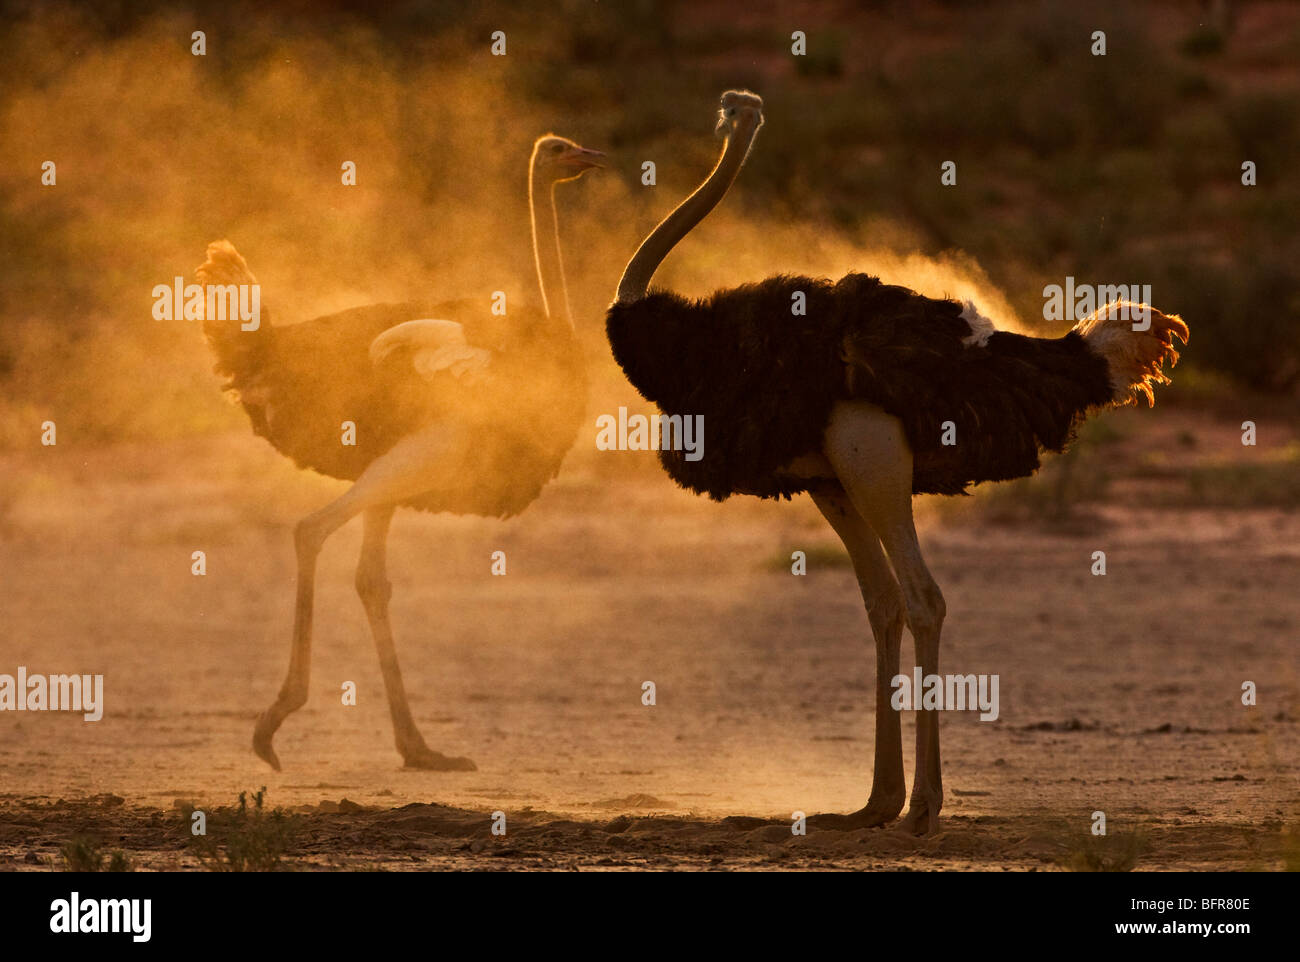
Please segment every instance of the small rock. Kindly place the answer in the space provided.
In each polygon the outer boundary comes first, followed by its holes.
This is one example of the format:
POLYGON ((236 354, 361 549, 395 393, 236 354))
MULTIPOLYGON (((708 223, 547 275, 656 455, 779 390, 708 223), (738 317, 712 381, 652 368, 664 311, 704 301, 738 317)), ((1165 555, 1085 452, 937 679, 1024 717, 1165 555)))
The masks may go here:
POLYGON ((632 825, 632 819, 626 815, 621 815, 608 822, 603 828, 604 831, 611 834, 619 834, 625 832, 632 825))

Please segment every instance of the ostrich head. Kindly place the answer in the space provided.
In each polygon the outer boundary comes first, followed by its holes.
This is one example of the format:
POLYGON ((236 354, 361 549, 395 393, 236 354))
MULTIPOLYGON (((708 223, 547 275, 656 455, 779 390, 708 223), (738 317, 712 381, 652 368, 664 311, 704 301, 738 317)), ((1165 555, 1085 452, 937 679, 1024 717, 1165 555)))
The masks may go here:
POLYGON ((535 173, 552 184, 578 179, 586 170, 604 167, 600 160, 605 156, 602 152, 585 148, 571 140, 554 134, 546 134, 535 142, 533 153, 533 162, 535 173))
POLYGON ((764 123, 762 112, 763 102, 759 96, 747 90, 731 90, 722 94, 715 133, 722 137, 750 136, 764 123))

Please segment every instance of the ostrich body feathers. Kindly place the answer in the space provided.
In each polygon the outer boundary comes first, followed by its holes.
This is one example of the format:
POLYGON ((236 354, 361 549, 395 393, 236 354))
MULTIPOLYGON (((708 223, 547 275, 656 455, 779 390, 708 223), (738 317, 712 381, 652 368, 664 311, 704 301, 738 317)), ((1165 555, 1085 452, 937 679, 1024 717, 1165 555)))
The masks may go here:
POLYGON ((782 465, 819 450, 833 404, 842 400, 867 400, 900 420, 913 453, 913 493, 962 494, 971 484, 1027 476, 1039 468, 1041 452, 1063 450, 1078 421, 1090 407, 1112 402, 1112 388, 1106 360, 1091 351, 1078 332, 1053 340, 974 330, 955 301, 933 299, 855 272, 837 282, 785 274, 692 300, 667 291, 653 291, 638 301, 614 304, 607 313, 607 333, 615 358, 638 391, 668 414, 704 415, 704 457, 689 463, 681 451, 660 451, 663 467, 682 486, 720 501, 735 493, 788 498, 817 482, 781 474, 782 465), (806 314, 792 315, 795 291, 806 295, 806 314), (952 422, 956 444, 943 445, 945 422, 952 422))
POLYGON ((353 480, 399 440, 432 423, 456 424, 470 430, 476 440, 455 490, 431 492, 401 503, 425 510, 508 517, 521 511, 556 473, 577 432, 585 407, 586 379, 573 331, 537 312, 513 307, 508 317, 494 316, 483 303, 444 302, 371 305, 284 327, 270 327, 264 309, 260 329, 242 332, 236 322, 204 325, 227 389, 235 391, 255 431, 298 465, 335 478, 353 480), (344 421, 356 424, 355 446, 341 443, 344 421), (412 320, 454 316, 460 323, 412 320))

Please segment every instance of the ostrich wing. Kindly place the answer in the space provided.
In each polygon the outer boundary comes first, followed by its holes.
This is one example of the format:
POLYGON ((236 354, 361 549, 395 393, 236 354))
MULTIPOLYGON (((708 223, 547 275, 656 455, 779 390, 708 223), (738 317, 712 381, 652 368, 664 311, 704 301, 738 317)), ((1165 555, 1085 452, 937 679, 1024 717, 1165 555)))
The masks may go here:
MULTIPOLYGON (((255 431, 301 467, 346 480, 356 480, 367 466, 402 438, 440 418, 499 424, 501 411, 518 420, 520 410, 534 413, 540 424, 527 423, 518 433, 547 438, 555 431, 553 408, 537 402, 527 406, 519 401, 519 383, 533 383, 519 374, 532 372, 552 356, 545 347, 518 336, 518 317, 539 317, 541 313, 521 306, 508 318, 491 314, 486 304, 467 301, 416 301, 354 308, 301 323, 267 328, 271 343, 254 372, 257 390, 240 394, 255 431), (477 366, 500 386, 472 385, 456 372, 477 366), (356 444, 340 444, 340 425, 349 421, 357 426, 356 444), (416 355, 428 350, 435 378, 416 371, 416 355), (424 319, 448 317, 462 318, 462 324, 424 319), (454 349, 435 359, 439 346, 454 349), (375 365, 372 355, 388 359, 375 365), (491 367, 479 363, 490 355, 491 367), (428 336, 442 329, 444 337, 428 336), (423 328, 427 334, 406 333, 423 328)), ((536 379, 543 396, 560 393, 553 379, 536 379)))
POLYGON ((453 321, 433 319, 416 319, 399 324, 383 332, 372 341, 369 348, 369 355, 373 364, 379 365, 398 352, 409 351, 412 366, 421 377, 430 380, 440 372, 446 371, 471 383, 481 380, 491 359, 491 353, 487 350, 469 345, 462 325, 453 321))

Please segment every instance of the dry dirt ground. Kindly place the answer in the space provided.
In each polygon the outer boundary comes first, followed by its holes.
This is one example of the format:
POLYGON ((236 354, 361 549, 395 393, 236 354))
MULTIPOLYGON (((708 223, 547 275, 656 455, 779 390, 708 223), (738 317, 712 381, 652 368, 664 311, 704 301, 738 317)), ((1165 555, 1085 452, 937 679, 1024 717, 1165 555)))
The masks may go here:
MULTIPOLYGON (((1052 870, 1089 849, 1092 812, 1105 811, 1113 851, 1135 850, 1139 869, 1276 869, 1296 862, 1300 697, 1295 641, 1300 619, 1300 520, 1286 511, 1144 508, 1136 497, 1089 509, 1070 527, 991 524, 921 502, 922 543, 948 602, 941 669, 1000 675, 999 719, 949 711, 941 718, 946 798, 941 833, 917 840, 892 830, 790 833, 792 812, 852 811, 866 801, 872 764, 874 656, 853 578, 807 498, 783 506, 736 498, 720 506, 675 490, 653 467, 624 469, 643 454, 576 451, 562 476, 523 517, 507 522, 399 513, 390 542, 394 626, 413 710, 432 748, 474 758, 477 772, 404 771, 395 752, 374 649, 352 583, 360 530, 350 524, 327 545, 320 562, 311 700, 278 735, 283 773, 272 772, 249 751, 253 719, 276 693, 287 661, 293 576, 290 523, 341 488, 298 473, 256 438, 232 436, 104 447, 69 445, 0 460, 0 671, 104 673, 104 718, 0 712, 0 870, 58 868, 60 846, 78 834, 126 851, 141 869, 199 868, 181 808, 231 806, 239 792, 267 786, 267 804, 295 814, 287 858, 296 868, 772 868, 1052 870), (809 552, 807 576, 790 574, 791 551, 809 552), (1242 682, 1258 684, 1258 706, 1241 705, 1242 682), (493 551, 506 551, 507 575, 490 574, 493 551), (207 575, 191 574, 193 551, 207 552, 207 575), (1095 550, 1107 552, 1107 575, 1090 574, 1095 550), (507 835, 490 834, 494 811, 506 813, 507 835), (655 706, 641 704, 643 681, 658 686, 655 706), (356 707, 341 704, 344 682, 356 682, 356 707), (613 479, 599 458, 623 459, 613 479)), ((910 781, 912 715, 904 715, 904 746, 910 781)))

